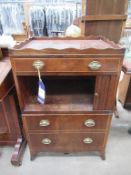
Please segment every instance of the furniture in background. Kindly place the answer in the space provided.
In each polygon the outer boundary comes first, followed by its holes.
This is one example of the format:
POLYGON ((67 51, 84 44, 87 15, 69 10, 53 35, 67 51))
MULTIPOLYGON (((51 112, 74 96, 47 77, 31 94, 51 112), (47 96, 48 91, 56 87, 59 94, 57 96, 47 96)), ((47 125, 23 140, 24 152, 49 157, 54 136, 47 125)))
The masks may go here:
POLYGON ((131 60, 127 59, 125 59, 123 64, 122 71, 124 72, 123 79, 120 81, 119 86, 119 91, 118 98, 124 108, 126 108, 131 109, 131 60))
MULTIPOLYGON (((131 109, 131 60, 128 59, 127 61, 126 58, 123 64, 122 70, 124 73, 124 75, 122 81, 120 81, 119 86, 119 91, 118 98, 124 108, 131 109)), ((131 134, 131 126, 128 131, 129 134, 131 134)))
MULTIPOLYGON (((16 95, 16 90, 15 92, 14 84, 9 57, 3 57, 1 61, 0 59, 0 146, 10 145, 13 146, 15 145, 15 149, 11 159, 11 163, 14 165, 19 165, 21 164, 23 152, 25 147, 25 142, 22 133, 22 128, 20 116, 20 112, 16 95)), ((6 49, 2 49, 3 51, 3 56, 8 55, 7 52, 9 51, 6 49)))
POLYGON ((105 152, 112 116, 114 110, 116 93, 120 73, 124 55, 124 50, 114 43, 102 37, 95 37, 83 37, 74 39, 72 38, 33 38, 24 42, 10 50, 10 55, 12 66, 16 89, 22 114, 24 128, 30 151, 31 157, 31 161, 40 152, 61 152, 66 153, 86 151, 98 151, 102 159, 105 159, 105 152), (37 101, 38 91, 38 72, 40 72, 41 78, 45 84, 46 94, 45 104, 41 104, 37 101))
POLYGON ((85 7, 84 11, 85 15, 81 17, 81 23, 82 35, 87 35, 85 36, 92 35, 100 35, 104 36, 117 43, 118 43, 121 37, 121 35, 127 16, 127 14, 128 0, 92 0, 90 1, 85 1, 84 6, 85 7))

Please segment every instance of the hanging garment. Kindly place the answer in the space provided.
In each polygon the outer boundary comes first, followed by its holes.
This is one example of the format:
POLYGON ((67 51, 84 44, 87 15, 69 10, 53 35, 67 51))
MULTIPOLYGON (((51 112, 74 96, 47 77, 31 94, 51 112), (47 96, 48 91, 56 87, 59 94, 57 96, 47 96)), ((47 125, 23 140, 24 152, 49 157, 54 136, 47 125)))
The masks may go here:
POLYGON ((44 9, 44 19, 45 17, 44 22, 43 35, 45 36, 49 36, 48 35, 47 22, 46 17, 46 11, 44 9))
POLYGON ((3 29, 2 24, 0 19, 0 35, 4 34, 3 33, 3 29))
POLYGON ((33 32, 33 35, 36 36, 48 36, 47 28, 46 19, 46 13, 43 7, 37 6, 33 6, 30 10, 29 14, 30 16, 30 20, 31 28, 33 32))
POLYGON ((30 23, 32 31, 34 36, 55 36, 53 35, 56 31, 56 35, 58 33, 64 34, 65 30, 66 32, 67 27, 71 25, 73 21, 76 17, 79 17, 81 11, 81 7, 80 5, 76 5, 76 3, 68 3, 64 4, 65 1, 64 1, 59 4, 58 1, 59 0, 48 0, 50 1, 44 0, 49 3, 43 7, 41 6, 35 6, 31 7, 29 14, 30 14, 30 23))
POLYGON ((81 7, 78 6, 77 7, 77 8, 79 7, 79 10, 76 10, 76 6, 77 5, 73 4, 68 3, 67 5, 63 4, 63 6, 61 5, 50 5, 46 7, 46 13, 47 25, 49 36, 52 36, 52 32, 55 31, 62 32, 66 30, 68 26, 70 26, 75 18, 80 15, 80 11, 81 7))
POLYGON ((14 3, 16 4, 7 3, 5 4, 1 4, 0 7, 1 21, 4 33, 5 34, 19 33, 23 33, 23 29, 22 25, 23 19, 22 14, 21 16, 22 5, 18 4, 14 3))

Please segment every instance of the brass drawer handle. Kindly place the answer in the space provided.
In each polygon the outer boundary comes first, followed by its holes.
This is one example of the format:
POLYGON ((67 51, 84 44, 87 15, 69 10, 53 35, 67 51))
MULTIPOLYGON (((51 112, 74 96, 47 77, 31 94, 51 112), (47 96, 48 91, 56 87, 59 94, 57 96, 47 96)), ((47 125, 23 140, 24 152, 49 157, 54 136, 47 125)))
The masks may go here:
POLYGON ((84 122, 85 126, 90 127, 94 127, 95 125, 95 121, 93 119, 89 119, 84 122))
POLYGON ((35 69, 40 70, 45 66, 43 65, 45 65, 43 61, 37 60, 38 61, 34 61, 32 65, 35 69))
POLYGON ((41 120, 39 124, 41 127, 45 127, 50 125, 50 121, 48 120, 41 120))
POLYGON ((99 93, 95 92, 94 95, 96 97, 100 96, 99 95, 99 93))
POLYGON ((86 138, 82 141, 86 144, 90 144, 93 143, 93 139, 91 138, 86 138))
POLYGON ((92 71, 99 70, 102 66, 102 64, 98 61, 92 61, 94 62, 90 62, 88 66, 90 70, 94 70, 92 71))
POLYGON ((47 145, 51 144, 52 141, 48 138, 43 139, 41 142, 43 143, 41 144, 47 145))

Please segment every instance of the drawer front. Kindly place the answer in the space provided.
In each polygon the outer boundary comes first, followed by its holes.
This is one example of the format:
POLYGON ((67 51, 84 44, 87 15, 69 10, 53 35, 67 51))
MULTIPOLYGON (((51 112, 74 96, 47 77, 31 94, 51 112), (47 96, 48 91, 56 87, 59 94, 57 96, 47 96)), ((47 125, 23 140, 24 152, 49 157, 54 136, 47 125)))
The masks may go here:
POLYGON ((103 133, 64 133, 60 132, 62 133, 44 134, 29 134, 28 142, 29 141, 31 148, 32 148, 36 151, 45 151, 67 152, 83 151, 90 150, 97 150, 102 149, 102 148, 104 145, 105 134, 103 133))
POLYGON ((118 72, 120 67, 120 59, 118 58, 47 58, 49 59, 43 58, 38 59, 34 58, 14 58, 13 61, 13 66, 14 70, 18 73, 37 73, 37 71, 35 67, 32 65, 38 65, 36 64, 40 62, 36 62, 39 61, 43 64, 41 67, 41 72, 49 74, 53 73, 71 73, 75 72, 79 73, 96 72, 118 72))
POLYGON ((111 119, 111 117, 107 115, 102 114, 100 115, 79 115, 72 115, 67 114, 69 115, 51 115, 33 116, 27 116, 23 117, 24 122, 26 123, 27 129, 31 131, 36 130, 41 132, 42 131, 60 130, 98 130, 104 130, 108 128, 108 125, 111 119))

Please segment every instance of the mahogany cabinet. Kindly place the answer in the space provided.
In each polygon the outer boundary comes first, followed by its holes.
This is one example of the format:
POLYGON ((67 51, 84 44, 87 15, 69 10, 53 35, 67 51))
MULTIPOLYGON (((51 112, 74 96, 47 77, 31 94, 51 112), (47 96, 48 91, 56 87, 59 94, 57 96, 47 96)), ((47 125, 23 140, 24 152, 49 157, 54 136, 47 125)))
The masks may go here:
POLYGON ((84 37, 75 39, 73 38, 33 38, 26 41, 10 50, 10 55, 15 83, 23 119, 23 123, 30 150, 31 160, 40 152, 61 152, 66 153, 86 151, 98 151, 103 160, 105 157, 105 151, 113 112, 115 104, 116 91, 118 83, 122 62, 125 50, 112 42, 102 37, 95 37, 92 36, 88 37, 84 37), (38 86, 38 68, 41 74, 41 77, 45 85, 46 95, 45 104, 40 104, 37 102, 38 86))

